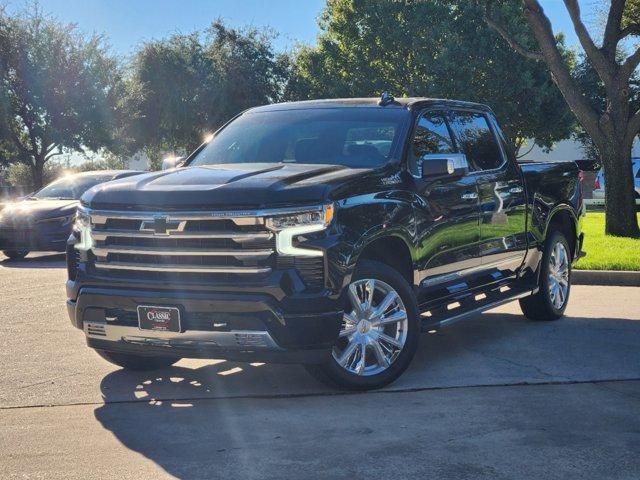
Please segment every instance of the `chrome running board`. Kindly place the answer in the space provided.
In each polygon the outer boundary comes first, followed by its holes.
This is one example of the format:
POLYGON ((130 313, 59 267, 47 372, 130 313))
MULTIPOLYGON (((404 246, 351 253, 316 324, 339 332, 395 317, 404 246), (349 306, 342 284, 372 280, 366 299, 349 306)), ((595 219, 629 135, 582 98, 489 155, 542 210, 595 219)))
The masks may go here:
POLYGON ((464 298, 449 302, 437 308, 421 312, 422 327, 422 331, 436 330, 502 305, 535 294, 538 289, 514 290, 508 286, 504 286, 493 291, 470 294, 464 298))

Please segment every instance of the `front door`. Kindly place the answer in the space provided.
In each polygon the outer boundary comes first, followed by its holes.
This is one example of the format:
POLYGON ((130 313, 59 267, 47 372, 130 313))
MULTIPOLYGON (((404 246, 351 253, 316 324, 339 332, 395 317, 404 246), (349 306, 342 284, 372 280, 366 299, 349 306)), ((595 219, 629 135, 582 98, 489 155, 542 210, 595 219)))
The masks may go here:
POLYGON ((454 282, 466 272, 480 267, 479 240, 479 198, 476 180, 468 175, 432 178, 423 178, 422 173, 423 162, 439 159, 461 157, 457 150, 444 112, 430 111, 421 114, 415 128, 408 159, 408 167, 414 178, 418 201, 416 207, 417 256, 419 273, 418 285, 425 289, 436 285, 454 282))

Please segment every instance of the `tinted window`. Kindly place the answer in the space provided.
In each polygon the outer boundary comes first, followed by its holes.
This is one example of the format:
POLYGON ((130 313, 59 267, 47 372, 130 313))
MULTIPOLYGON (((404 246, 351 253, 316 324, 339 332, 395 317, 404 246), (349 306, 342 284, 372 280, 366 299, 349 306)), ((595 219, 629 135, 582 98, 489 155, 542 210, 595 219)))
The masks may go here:
POLYGON ((444 117, 441 115, 433 113, 428 113, 420 117, 415 129, 410 151, 409 166, 412 173, 419 176, 421 159, 425 154, 437 154, 452 153, 455 151, 452 139, 444 117))
POLYGON ((472 170, 488 170, 498 168, 503 162, 501 152, 485 115, 479 113, 465 112, 455 112, 452 116, 451 123, 460 145, 461 150, 466 156, 472 170))
POLYGON ((397 142, 404 123, 409 117, 409 112, 403 109, 353 108, 317 108, 254 112, 243 114, 218 133, 210 142, 193 160, 189 165, 208 165, 238 163, 289 163, 342 165, 355 168, 372 168, 384 165, 390 158, 393 143, 397 142))

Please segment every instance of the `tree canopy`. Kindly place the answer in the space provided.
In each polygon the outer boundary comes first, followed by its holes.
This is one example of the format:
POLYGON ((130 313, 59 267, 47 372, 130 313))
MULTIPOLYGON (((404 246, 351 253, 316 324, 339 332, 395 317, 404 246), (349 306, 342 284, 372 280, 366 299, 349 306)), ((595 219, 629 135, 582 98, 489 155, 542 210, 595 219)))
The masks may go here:
MULTIPOLYGON (((473 2, 443 0, 395 2, 379 2, 367 0, 329 0, 320 20, 321 31, 316 47, 303 47, 296 53, 286 93, 288 99, 328 97, 375 96, 387 89, 396 95, 458 98, 490 104, 500 119, 507 134, 517 147, 525 138, 533 138, 538 145, 549 147, 556 141, 570 136, 574 121, 545 66, 516 54, 482 19, 483 8, 473 2)), ((517 6, 507 7, 514 11, 513 27, 526 27, 517 6)), ((536 41, 530 34, 522 40, 531 43, 536 41)), ((574 58, 569 52, 564 52, 568 59, 574 58)))
POLYGON ((90 149, 96 151, 100 148, 114 146, 114 133, 122 128, 125 119, 123 97, 125 91, 116 59, 108 55, 102 37, 81 35, 73 25, 64 24, 44 15, 35 7, 12 17, 0 9, 0 156, 5 163, 20 162, 30 166, 35 187, 41 187, 43 167, 47 161, 67 148, 75 150, 90 149))
POLYGON ((176 34, 166 39, 146 43, 137 54, 133 64, 134 78, 139 86, 142 99, 138 108, 143 113, 137 124, 137 132, 141 143, 156 150, 190 151, 202 142, 203 138, 227 120, 246 108, 279 100, 286 70, 286 64, 283 58, 275 53, 271 41, 273 36, 267 32, 254 29, 239 30, 226 27, 221 21, 216 21, 204 32, 195 32, 188 35, 176 34))

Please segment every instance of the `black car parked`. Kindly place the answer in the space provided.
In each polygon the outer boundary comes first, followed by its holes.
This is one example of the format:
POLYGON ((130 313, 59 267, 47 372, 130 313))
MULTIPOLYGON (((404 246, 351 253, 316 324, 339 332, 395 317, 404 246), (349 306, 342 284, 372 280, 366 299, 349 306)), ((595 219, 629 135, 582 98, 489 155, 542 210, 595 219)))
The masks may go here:
POLYGON ((22 259, 31 251, 65 251, 67 239, 70 235, 80 197, 88 189, 98 184, 116 179, 138 174, 143 172, 128 170, 120 171, 101 171, 80 173, 66 176, 51 183, 40 190, 16 202, 8 203, 0 212, 0 250, 11 259, 22 259))
POLYGON ((181 357, 296 362, 305 364, 312 373, 343 387, 357 389, 377 388, 394 380, 407 368, 417 348, 420 331, 436 329, 466 316, 518 298, 526 316, 536 320, 554 320, 562 317, 570 294, 571 266, 581 253, 583 204, 576 163, 518 164, 489 107, 471 103, 420 98, 395 100, 386 94, 382 99, 349 99, 277 104, 250 109, 228 123, 177 168, 121 180, 91 190, 84 195, 68 250, 68 310, 73 325, 84 330, 88 344, 107 360, 129 369, 151 369, 171 365, 181 357))

